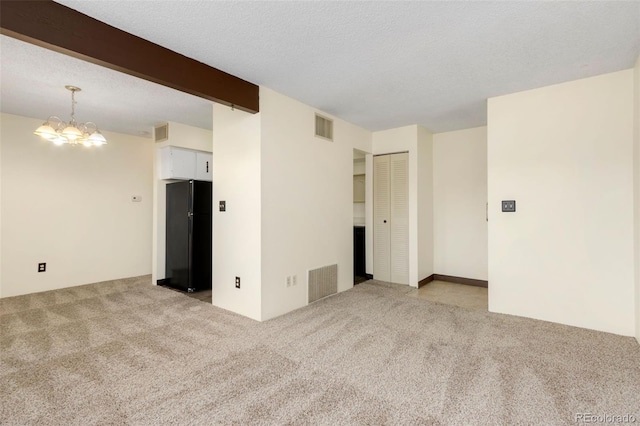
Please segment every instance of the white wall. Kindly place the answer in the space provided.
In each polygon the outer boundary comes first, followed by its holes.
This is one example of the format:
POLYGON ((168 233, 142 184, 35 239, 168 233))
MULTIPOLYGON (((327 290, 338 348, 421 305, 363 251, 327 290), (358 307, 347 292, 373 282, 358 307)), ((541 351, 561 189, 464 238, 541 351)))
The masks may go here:
MULTIPOLYGON (((433 273, 432 235, 432 226, 429 222, 432 216, 432 136, 427 130, 416 125, 412 125, 403 127, 374 132, 372 137, 373 147, 373 155, 378 155, 402 152, 409 152, 409 286, 418 287, 418 282, 433 273), (419 221, 421 215, 420 224, 422 224, 422 232, 420 232, 419 221)), ((372 237, 367 246, 368 253, 373 253, 372 237)), ((372 189, 373 183, 372 177, 367 179, 367 185, 372 189)))
POLYGON ((433 145, 434 141, 433 136, 428 130, 420 126, 417 126, 418 137, 417 142, 417 182, 418 204, 417 208, 418 220, 418 271, 417 281, 422 280, 434 274, 434 180, 434 162, 435 164, 433 145))
POLYGON ((435 134, 433 138, 434 142, 434 254, 435 270, 437 274, 484 280, 488 280, 486 201, 487 203, 487 127, 479 127, 462 130, 435 134))
POLYGON ((2 183, 3 179, 2 164, 2 130, 3 124, 4 114, 0 114, 0 297, 2 297, 2 246, 2 226, 3 228, 2 221, 2 189, 3 185, 2 183))
POLYGON ((366 261, 365 259, 366 273, 369 275, 373 275, 373 207, 373 154, 367 154, 365 158, 365 198, 367 201, 365 204, 365 245, 366 261))
POLYGON ((208 152, 212 152, 212 133, 210 130, 198 128, 175 122, 169 122, 169 136, 167 140, 158 143, 154 143, 154 170, 153 179, 154 183, 153 194, 154 201, 153 220, 152 257, 152 281, 155 285, 158 279, 162 279, 166 277, 165 263, 166 245, 166 185, 175 180, 163 180, 159 179, 160 173, 160 156, 159 149, 168 146, 174 146, 208 152))
POLYGON ((628 70, 489 99, 488 108, 489 291, 489 310, 626 335, 634 335, 633 195, 633 70, 628 70), (516 199, 517 213, 500 213, 500 200, 516 199))
POLYGON ((334 117, 334 142, 314 137, 314 113, 319 111, 262 86, 260 92, 261 137, 262 247, 262 320, 272 318, 307 304, 307 270, 338 263, 338 291, 345 291, 353 286, 353 148, 371 153, 371 132, 334 117), (286 276, 297 276, 298 285, 286 288, 286 276))
POLYGON ((417 145, 417 125, 410 125, 402 127, 373 132, 372 137, 372 143, 373 155, 380 155, 401 152, 408 152, 417 145))
POLYGON ((260 136, 261 114, 252 114, 214 103, 213 110, 213 210, 213 304, 257 320, 262 319, 261 294, 262 281, 261 277, 262 257, 261 238, 262 227, 261 216, 261 143, 260 136), (226 202, 226 211, 221 213, 217 207, 222 199, 226 202), (235 288, 235 276, 241 277, 241 289, 235 288))
POLYGON ((1 182, 2 188, 0 204, 2 228, 0 273, 2 277, 1 297, 12 296, 146 274, 151 273, 151 264, 153 144, 151 139, 108 132, 104 132, 108 145, 90 149, 80 146, 56 146, 32 134, 34 129, 42 124, 42 120, 6 114, 2 114, 0 141, 2 147, 1 182), (47 262, 47 271, 39 274, 36 267, 39 262, 47 262), (140 195, 143 202, 131 202, 131 195, 140 195))
POLYGON ((638 57, 634 70, 634 158, 634 188, 635 192, 634 203, 634 235, 635 257, 634 261, 635 271, 635 335, 640 344, 640 57, 638 57))

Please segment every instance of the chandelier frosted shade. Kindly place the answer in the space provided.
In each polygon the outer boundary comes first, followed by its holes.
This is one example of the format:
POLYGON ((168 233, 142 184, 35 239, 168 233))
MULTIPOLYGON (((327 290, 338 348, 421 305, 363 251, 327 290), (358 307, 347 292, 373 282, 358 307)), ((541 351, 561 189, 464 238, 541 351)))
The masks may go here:
POLYGON ((70 141, 74 141, 78 139, 82 138, 83 134, 78 128, 71 124, 64 128, 61 135, 70 141))
POLYGON ((56 131, 49 123, 49 121, 48 121, 44 123, 39 127, 38 127, 34 133, 35 134, 45 139, 51 140, 58 137, 58 133, 56 131))
POLYGON ((71 119, 68 124, 56 116, 50 116, 47 121, 37 128, 34 132, 34 134, 52 142, 57 145, 69 144, 73 145, 96 146, 100 146, 107 143, 106 139, 98 129, 96 124, 92 122, 81 123, 77 123, 74 118, 75 112, 75 92, 80 91, 80 88, 73 86, 64 86, 72 92, 72 106, 71 119))

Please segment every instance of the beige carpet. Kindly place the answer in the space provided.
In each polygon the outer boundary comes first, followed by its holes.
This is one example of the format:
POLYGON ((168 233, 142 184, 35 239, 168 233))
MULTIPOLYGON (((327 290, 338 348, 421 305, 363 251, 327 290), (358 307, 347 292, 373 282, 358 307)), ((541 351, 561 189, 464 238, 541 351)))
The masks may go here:
POLYGON ((0 300, 0 423, 11 425, 37 424, 62 425, 119 424, 318 424, 322 425, 383 424, 505 424, 573 424, 577 413, 634 415, 640 423, 640 346, 629 338, 548 323, 437 304, 407 296, 407 287, 396 287, 370 281, 272 321, 258 323, 164 288, 151 286, 148 277, 72 288, 0 300))

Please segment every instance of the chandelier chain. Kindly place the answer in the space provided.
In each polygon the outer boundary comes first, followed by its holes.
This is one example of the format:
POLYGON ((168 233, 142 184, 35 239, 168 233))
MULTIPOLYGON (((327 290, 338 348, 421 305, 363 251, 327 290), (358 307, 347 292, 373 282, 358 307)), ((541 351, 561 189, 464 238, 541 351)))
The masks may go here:
POLYGON ((73 122, 75 122, 75 103, 76 105, 75 96, 75 90, 71 90, 72 92, 71 112, 72 123, 73 122))

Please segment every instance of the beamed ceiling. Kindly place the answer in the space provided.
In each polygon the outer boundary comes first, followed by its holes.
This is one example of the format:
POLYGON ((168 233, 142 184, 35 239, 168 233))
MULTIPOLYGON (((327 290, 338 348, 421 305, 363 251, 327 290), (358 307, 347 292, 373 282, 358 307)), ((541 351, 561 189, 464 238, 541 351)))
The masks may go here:
MULTIPOLYGON (((309 2, 111 1, 107 2, 63 0, 59 2, 101 21, 253 83, 263 85, 370 130, 378 130, 416 123, 436 132, 486 125, 486 98, 630 68, 640 53, 640 2, 309 2)), ((64 84, 74 84, 84 88, 78 99, 78 114, 84 113, 110 130, 129 132, 147 130, 154 123, 168 120, 211 128, 211 109, 208 101, 9 39, 1 37, 2 111, 43 118, 55 111, 66 112, 68 102, 64 84), (102 108, 104 116, 96 118, 102 108)))

